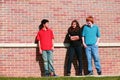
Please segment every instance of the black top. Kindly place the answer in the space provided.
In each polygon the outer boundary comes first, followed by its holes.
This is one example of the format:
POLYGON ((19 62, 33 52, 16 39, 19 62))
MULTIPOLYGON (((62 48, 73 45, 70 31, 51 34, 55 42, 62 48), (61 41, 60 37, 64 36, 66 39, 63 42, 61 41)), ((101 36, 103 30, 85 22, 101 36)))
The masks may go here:
POLYGON ((70 27, 68 30, 68 34, 70 42, 70 46, 81 46, 82 41, 81 36, 81 28, 80 28, 76 30, 70 30, 70 27), (70 36, 79 36, 80 39, 75 41, 70 40, 70 36))

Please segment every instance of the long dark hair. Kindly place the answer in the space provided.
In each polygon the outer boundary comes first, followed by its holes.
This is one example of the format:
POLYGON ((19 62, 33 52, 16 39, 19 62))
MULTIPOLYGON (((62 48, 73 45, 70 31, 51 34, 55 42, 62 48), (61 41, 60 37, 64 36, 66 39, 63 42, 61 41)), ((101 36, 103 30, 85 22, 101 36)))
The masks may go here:
POLYGON ((69 29, 68 28, 68 32, 72 32, 75 31, 75 32, 80 29, 80 26, 77 20, 73 20, 71 23, 71 25, 69 29), (72 26, 74 22, 76 23, 76 27, 74 28, 72 27, 74 26, 72 26))
POLYGON ((46 19, 44 19, 40 22, 42 23, 39 25, 39 30, 40 30, 45 26, 42 26, 48 22, 50 21, 46 19))

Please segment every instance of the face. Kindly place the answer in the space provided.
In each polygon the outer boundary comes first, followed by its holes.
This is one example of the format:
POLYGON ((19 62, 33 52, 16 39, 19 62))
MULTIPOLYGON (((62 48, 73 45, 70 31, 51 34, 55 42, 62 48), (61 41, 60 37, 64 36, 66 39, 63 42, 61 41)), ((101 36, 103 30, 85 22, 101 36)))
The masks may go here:
POLYGON ((87 25, 91 26, 93 23, 90 21, 85 22, 87 23, 87 25))
POLYGON ((73 22, 72 26, 74 29, 77 25, 76 22, 73 22))
POLYGON ((44 27, 49 28, 49 22, 46 22, 44 25, 44 27))

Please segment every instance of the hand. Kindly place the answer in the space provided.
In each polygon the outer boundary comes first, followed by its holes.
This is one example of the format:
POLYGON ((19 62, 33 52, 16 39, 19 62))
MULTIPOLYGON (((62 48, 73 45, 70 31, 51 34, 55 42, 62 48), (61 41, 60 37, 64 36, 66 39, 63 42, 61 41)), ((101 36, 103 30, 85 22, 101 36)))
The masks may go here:
POLYGON ((74 36, 71 36, 70 39, 73 40, 74 40, 74 36))
POLYGON ((54 45, 52 48, 52 51, 54 51, 54 45))
POLYGON ((97 41, 95 45, 98 45, 99 43, 97 41))
POLYGON ((73 41, 80 39, 79 38, 79 36, 72 36, 69 38, 73 41))
POLYGON ((87 48, 87 46, 84 42, 83 44, 84 48, 87 48))
POLYGON ((98 46, 99 44, 99 39, 101 38, 97 38, 96 44, 94 44, 98 46))
POLYGON ((79 36, 72 36, 76 39, 79 39, 79 36))
POLYGON ((42 50, 40 48, 39 53, 40 54, 42 54, 42 50))

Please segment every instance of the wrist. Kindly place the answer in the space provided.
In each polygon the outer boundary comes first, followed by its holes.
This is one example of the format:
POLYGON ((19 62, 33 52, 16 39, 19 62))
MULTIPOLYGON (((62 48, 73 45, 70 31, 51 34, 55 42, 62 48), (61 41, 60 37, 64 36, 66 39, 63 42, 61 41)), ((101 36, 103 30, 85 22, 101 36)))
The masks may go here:
POLYGON ((86 45, 84 42, 82 43, 86 45))
POLYGON ((40 48, 39 46, 39 50, 43 50, 40 48))

